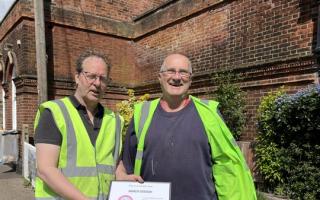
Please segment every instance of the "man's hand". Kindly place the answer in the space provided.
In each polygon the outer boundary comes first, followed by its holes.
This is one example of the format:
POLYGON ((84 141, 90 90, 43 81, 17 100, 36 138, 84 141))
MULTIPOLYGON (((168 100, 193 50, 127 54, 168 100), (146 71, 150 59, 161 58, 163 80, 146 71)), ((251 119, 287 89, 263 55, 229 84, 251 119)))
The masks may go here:
POLYGON ((141 176, 139 176, 132 174, 127 174, 127 173, 122 161, 120 161, 118 166, 117 167, 115 175, 116 175, 116 180, 134 181, 139 181, 137 182, 143 183, 144 181, 141 176))

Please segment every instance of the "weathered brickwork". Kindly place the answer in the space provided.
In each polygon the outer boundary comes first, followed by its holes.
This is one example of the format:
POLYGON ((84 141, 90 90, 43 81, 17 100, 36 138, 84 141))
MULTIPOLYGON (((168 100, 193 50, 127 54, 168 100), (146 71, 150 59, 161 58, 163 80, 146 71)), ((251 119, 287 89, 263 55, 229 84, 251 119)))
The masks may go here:
POLYGON ((38 104, 37 100, 37 96, 36 94, 32 94, 22 93, 17 95, 17 102, 19 102, 17 105, 17 109, 19 112, 17 116, 18 126, 18 130, 22 130, 22 126, 25 124, 29 125, 28 126, 28 131, 31 137, 32 135, 33 137, 33 127, 35 116, 35 111, 37 111, 38 104))
POLYGON ((13 7, 11 11, 1 23, 0 34, 0 40, 2 44, 3 37, 5 36, 5 35, 10 33, 10 31, 9 30, 13 28, 13 26, 19 18, 21 18, 20 14, 22 13, 21 7, 21 3, 16 3, 14 7, 13 7))
POLYGON ((316 13, 316 7, 311 8, 314 1, 309 0, 303 1, 290 0, 288 1, 259 1, 253 0, 251 1, 237 1, 231 4, 230 13, 230 21, 229 25, 230 31, 230 44, 226 47, 231 51, 230 62, 230 67, 254 65, 267 62, 305 56, 312 54, 312 41, 315 26, 311 16, 316 13))
MULTIPOLYGON (((23 25, 21 24, 20 24, 11 33, 11 34, 4 38, 0 45, 0 53, 2 53, 3 57, 4 68, 8 69, 13 67, 15 66, 10 66, 10 62, 23 63, 23 54, 20 47, 17 45, 17 41, 22 35, 22 29, 23 25), (10 61, 8 54, 9 51, 12 52, 12 61, 10 61)), ((2 77, 1 78, 2 81, 5 81, 10 80, 8 76, 9 76, 9 71, 11 70, 6 70, 6 74, 2 77)), ((18 73, 21 71, 18 71, 22 68, 18 67, 20 68, 17 67, 15 71, 18 73)))
POLYGON ((75 72, 75 61, 81 52, 87 49, 97 49, 103 52, 110 60, 112 66, 111 75, 112 80, 119 83, 127 84, 134 83, 134 74, 129 73, 134 66, 133 50, 130 45, 129 41, 112 37, 109 37, 105 35, 96 34, 57 26, 53 26, 49 34, 52 34, 52 41, 48 41, 49 50, 52 51, 53 56, 49 56, 53 59, 52 63, 54 67, 50 66, 49 70, 54 74, 55 78, 66 79, 72 77, 75 72))
MULTIPOLYGON (((22 27, 21 34, 19 37, 13 39, 19 40, 17 39, 21 40, 21 46, 14 52, 18 52, 22 56, 18 56, 18 61, 17 65, 18 65, 17 69, 17 73, 20 75, 36 75, 37 72, 35 67, 36 65, 36 53, 35 46, 36 46, 35 42, 35 38, 34 25, 33 27, 34 21, 24 20, 22 24, 21 22, 22 27)), ((16 41, 13 41, 16 47, 16 41)))
POLYGON ((185 21, 179 21, 172 25, 158 30, 153 34, 140 39, 136 44, 137 48, 137 58, 139 69, 144 70, 141 82, 147 82, 153 80, 158 69, 164 56, 171 52, 182 52, 188 55, 194 63, 194 73, 215 70, 230 69, 242 67, 247 67, 276 61, 308 56, 312 55, 313 35, 315 31, 315 27, 312 17, 316 11, 316 6, 312 6, 312 1, 288 1, 284 2, 278 1, 259 1, 236 1, 210 9, 185 21))
POLYGON ((51 1, 51 5, 54 6, 65 9, 98 16, 102 17, 106 17, 122 21, 132 21, 132 19, 164 3, 169 0, 138 0, 140 1, 132 0, 86 0, 87 1, 78 0, 70 1, 56 0, 51 1))
POLYGON ((157 75, 156 73, 159 69, 162 61, 167 54, 173 52, 178 52, 183 53, 189 56, 193 64, 193 69, 194 73, 207 71, 212 69, 216 69, 219 67, 224 67, 227 62, 226 46, 224 45, 227 41, 226 28, 228 17, 228 13, 223 10, 215 12, 209 12, 195 17, 191 20, 176 24, 163 30, 160 30, 156 33, 150 36, 144 38, 136 43, 137 51, 138 71, 141 70, 145 71, 141 75, 141 81, 146 82, 153 81, 157 75), (222 59, 215 47, 220 45, 222 59))

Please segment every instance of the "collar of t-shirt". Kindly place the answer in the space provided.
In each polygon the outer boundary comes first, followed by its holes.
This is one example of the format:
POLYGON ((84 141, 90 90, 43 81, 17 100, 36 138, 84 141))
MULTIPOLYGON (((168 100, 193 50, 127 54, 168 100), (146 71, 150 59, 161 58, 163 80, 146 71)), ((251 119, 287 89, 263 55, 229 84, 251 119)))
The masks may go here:
MULTIPOLYGON (((77 100, 75 96, 71 96, 69 97, 71 101, 74 106, 78 111, 80 115, 83 120, 85 119, 86 121, 92 125, 92 124, 88 116, 85 106, 84 106, 77 100)), ((98 110, 94 116, 94 121, 93 128, 96 129, 100 129, 103 116, 104 112, 104 110, 103 106, 99 103, 98 102, 97 107, 98 110)))

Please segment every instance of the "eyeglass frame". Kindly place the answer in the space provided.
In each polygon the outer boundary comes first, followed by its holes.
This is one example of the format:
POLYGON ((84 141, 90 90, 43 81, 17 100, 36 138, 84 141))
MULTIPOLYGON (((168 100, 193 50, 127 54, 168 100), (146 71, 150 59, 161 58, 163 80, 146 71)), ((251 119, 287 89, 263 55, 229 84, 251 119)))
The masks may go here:
POLYGON ((170 76, 173 76, 177 74, 178 73, 181 78, 184 78, 189 79, 192 75, 192 73, 185 70, 181 70, 177 71, 173 69, 167 69, 165 70, 161 70, 160 73, 164 73, 170 76), (182 73, 186 73, 187 74, 182 74, 182 73))
POLYGON ((86 71, 84 71, 84 70, 80 72, 81 75, 82 73, 89 84, 93 84, 99 77, 99 81, 103 84, 106 85, 111 81, 111 77, 110 79, 107 75, 103 76, 105 75, 98 75, 94 73, 86 71), (88 77, 88 75, 89 73, 89 76, 92 75, 92 77, 88 77))

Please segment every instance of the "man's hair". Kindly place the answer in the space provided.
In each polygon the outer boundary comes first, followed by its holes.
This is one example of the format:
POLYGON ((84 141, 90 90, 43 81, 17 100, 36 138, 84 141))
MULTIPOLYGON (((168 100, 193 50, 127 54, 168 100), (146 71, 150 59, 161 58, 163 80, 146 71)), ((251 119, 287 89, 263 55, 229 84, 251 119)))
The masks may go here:
POLYGON ((85 59, 91 57, 96 57, 101 59, 106 63, 107 69, 107 74, 109 77, 110 68, 111 70, 111 65, 109 60, 102 52, 95 50, 87 50, 83 52, 79 55, 79 56, 76 62, 76 69, 77 73, 81 73, 83 70, 83 66, 82 66, 85 59))
MULTIPOLYGON (((175 53, 175 54, 183 56, 186 58, 187 58, 188 65, 189 71, 192 75, 192 64, 190 60, 186 55, 179 53, 175 53)), ((167 57, 171 55, 174 55, 172 54, 171 54, 167 56, 164 60, 161 66, 160 71, 161 72, 165 71, 166 66, 165 62, 167 57)))

